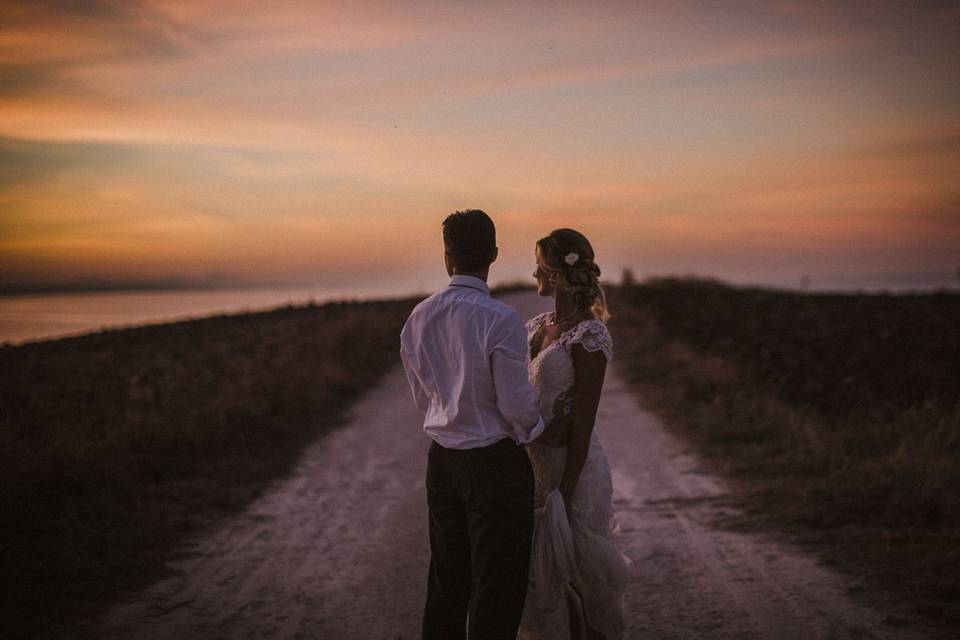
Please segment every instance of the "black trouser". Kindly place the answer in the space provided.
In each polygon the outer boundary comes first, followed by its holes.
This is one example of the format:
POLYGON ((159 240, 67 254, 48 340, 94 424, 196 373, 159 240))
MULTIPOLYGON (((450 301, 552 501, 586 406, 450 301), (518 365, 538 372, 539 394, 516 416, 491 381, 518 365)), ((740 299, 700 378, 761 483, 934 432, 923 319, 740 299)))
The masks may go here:
POLYGON ((526 452, 511 440, 505 439, 484 448, 464 450, 447 449, 433 442, 429 452, 426 484, 428 497, 431 558, 422 635, 423 640, 464 640, 469 610, 469 640, 515 640, 526 595, 533 521, 533 474, 526 452))

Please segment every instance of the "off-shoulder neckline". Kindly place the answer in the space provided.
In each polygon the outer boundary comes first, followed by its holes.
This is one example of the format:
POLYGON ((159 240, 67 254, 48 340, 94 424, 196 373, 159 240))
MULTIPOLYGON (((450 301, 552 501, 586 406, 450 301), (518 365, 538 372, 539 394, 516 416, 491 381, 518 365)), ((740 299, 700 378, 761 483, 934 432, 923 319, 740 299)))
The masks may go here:
MULTIPOLYGON (((530 356, 532 362, 533 361, 550 348, 556 344, 561 344, 561 340, 568 334, 578 329, 581 325, 595 321, 600 322, 601 326, 605 326, 600 320, 599 318, 593 317, 579 322, 574 326, 558 335, 549 345, 540 349, 535 356, 530 356)), ((533 319, 537 319, 555 314, 555 311, 546 311, 533 319)), ((534 332, 538 331, 539 327, 536 328, 534 332)))
MULTIPOLYGON (((576 329, 583 324, 595 321, 603 324, 601 320, 595 316, 580 321, 569 329, 562 332, 557 338, 558 340, 567 333, 576 329)), ((540 314, 533 319, 536 320, 540 320, 546 317, 553 316, 555 315, 555 311, 548 311, 540 314)))

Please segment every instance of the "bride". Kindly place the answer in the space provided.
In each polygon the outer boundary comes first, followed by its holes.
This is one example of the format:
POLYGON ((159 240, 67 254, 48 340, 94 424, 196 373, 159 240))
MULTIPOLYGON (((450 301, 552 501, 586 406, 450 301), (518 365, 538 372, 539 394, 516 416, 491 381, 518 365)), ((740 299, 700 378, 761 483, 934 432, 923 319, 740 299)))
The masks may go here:
POLYGON ((597 281, 600 274, 591 245, 583 235, 571 229, 558 229, 536 243, 536 277, 539 296, 554 297, 555 311, 537 315, 526 324, 530 349, 529 378, 538 395, 540 413, 548 423, 554 417, 572 414, 568 433, 551 441, 542 440, 526 445, 535 475, 536 520, 528 592, 518 640, 621 640, 624 631, 622 604, 628 561, 611 542, 612 508, 612 486, 610 468, 598 435, 593 429, 606 367, 612 356, 612 341, 604 323, 609 317, 603 292, 597 281))

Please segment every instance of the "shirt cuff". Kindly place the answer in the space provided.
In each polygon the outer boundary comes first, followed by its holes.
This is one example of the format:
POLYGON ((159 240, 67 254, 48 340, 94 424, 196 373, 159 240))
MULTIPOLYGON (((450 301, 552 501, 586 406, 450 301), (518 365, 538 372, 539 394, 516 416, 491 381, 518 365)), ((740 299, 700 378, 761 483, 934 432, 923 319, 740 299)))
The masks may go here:
POLYGON ((526 444, 535 440, 541 435, 545 428, 545 424, 542 417, 538 415, 538 423, 527 433, 526 438, 518 438, 518 444, 526 444))

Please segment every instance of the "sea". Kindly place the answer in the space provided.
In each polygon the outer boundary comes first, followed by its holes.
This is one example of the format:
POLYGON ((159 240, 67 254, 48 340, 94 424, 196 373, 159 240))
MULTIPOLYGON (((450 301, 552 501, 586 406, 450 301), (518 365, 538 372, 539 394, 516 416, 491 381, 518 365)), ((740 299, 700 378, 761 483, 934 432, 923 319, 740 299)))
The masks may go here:
MULTIPOLYGON (((403 285, 412 290, 405 290, 396 283, 375 283, 347 290, 308 286, 255 287, 241 288, 153 290, 24 294, 14 295, 0 295, 0 344, 21 344, 26 342, 78 335, 97 331, 222 314, 264 310, 287 305, 303 305, 311 302, 319 304, 334 300, 380 299, 422 295, 443 285, 446 280, 439 276, 433 281, 422 281, 417 285, 403 285)), ((940 278, 939 282, 882 280, 874 283, 863 283, 818 281, 809 289, 806 282, 787 288, 802 291, 876 291, 899 292, 940 290, 958 292, 957 285, 948 285, 949 279, 940 278)))
POLYGON ((242 288, 199 290, 193 289, 132 291, 49 293, 0 296, 0 343, 16 345, 27 342, 79 335, 103 330, 202 317, 220 314, 265 310, 287 305, 321 304, 329 301, 392 298, 415 294, 373 288, 348 292, 314 287, 289 287, 285 288, 242 288))

